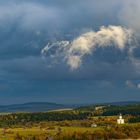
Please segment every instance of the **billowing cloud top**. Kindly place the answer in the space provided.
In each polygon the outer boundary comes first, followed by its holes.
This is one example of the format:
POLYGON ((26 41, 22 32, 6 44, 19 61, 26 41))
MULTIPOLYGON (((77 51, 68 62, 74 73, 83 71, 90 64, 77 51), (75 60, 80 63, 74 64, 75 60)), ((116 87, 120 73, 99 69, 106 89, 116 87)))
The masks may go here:
POLYGON ((40 0, 41 1, 35 0, 0 0, 0 49, 1 73, 15 75, 21 77, 34 78, 47 79, 57 77, 58 79, 77 78, 86 79, 84 78, 103 79, 110 78, 115 79, 119 77, 126 79, 139 77, 140 62, 139 59, 140 54, 139 51, 139 40, 140 30, 139 19, 140 21, 139 12, 139 7, 140 3, 139 0, 123 0, 125 1, 119 0, 115 1, 109 0, 104 3, 100 0, 73 0, 69 1, 63 0, 40 0), (76 70, 80 70, 82 76, 78 75, 76 70), (117 71, 115 69, 116 66, 121 69, 117 71), (69 71, 69 67, 73 70, 74 71, 69 71), (131 71, 126 72, 128 68, 131 71), (32 73, 32 69, 34 69, 34 73, 32 73))
MULTIPOLYGON (((104 27, 105 26, 101 27, 99 31, 95 32, 96 31, 91 31, 83 34, 76 38, 71 42, 67 41, 62 41, 48 45, 42 50, 42 54, 46 54, 50 52, 52 49, 56 49, 57 50, 56 52, 58 53, 53 54, 53 57, 54 55, 56 60, 60 53, 63 53, 66 60, 67 60, 67 64, 72 68, 70 69, 76 69, 80 66, 82 62, 82 58, 86 55, 91 54, 94 52, 97 47, 107 47, 114 46, 121 50, 123 50, 126 46, 126 45, 130 44, 132 33, 132 31, 124 28, 120 26, 112 26, 104 27), (56 48, 54 47, 59 46, 56 48)), ((52 55, 51 53, 49 54, 52 55)))

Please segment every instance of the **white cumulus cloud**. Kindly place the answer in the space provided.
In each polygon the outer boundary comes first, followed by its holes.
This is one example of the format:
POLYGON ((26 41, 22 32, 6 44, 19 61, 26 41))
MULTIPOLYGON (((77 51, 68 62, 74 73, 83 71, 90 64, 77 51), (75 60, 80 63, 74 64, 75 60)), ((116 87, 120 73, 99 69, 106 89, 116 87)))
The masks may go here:
POLYGON ((82 60, 84 56, 92 54, 98 47, 107 47, 114 46, 119 49, 122 50, 125 48, 126 44, 129 44, 131 40, 132 32, 131 30, 120 26, 113 26, 111 25, 107 27, 102 26, 99 31, 96 32, 94 31, 93 30, 80 35, 80 36, 71 41, 62 41, 47 45, 42 51, 42 54, 48 55, 56 57, 57 56, 63 56, 67 63, 70 67, 73 70, 78 68, 82 64, 82 60))

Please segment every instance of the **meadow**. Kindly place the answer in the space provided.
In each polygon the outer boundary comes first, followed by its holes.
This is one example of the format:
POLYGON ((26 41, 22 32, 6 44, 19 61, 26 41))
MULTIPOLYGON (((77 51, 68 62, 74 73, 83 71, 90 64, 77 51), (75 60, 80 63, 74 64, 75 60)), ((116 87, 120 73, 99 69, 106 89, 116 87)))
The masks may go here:
POLYGON ((46 122, 32 123, 28 124, 8 127, 2 128, 0 130, 0 140, 96 140, 119 139, 136 139, 140 138, 140 123, 133 123, 129 124, 127 123, 123 125, 117 125, 114 120, 116 119, 116 115, 115 117, 111 117, 107 118, 108 117, 94 118, 90 118, 90 120, 86 120, 60 121, 53 121, 49 122, 45 121, 46 122), (91 125, 94 121, 92 120, 98 120, 99 118, 99 122, 97 127, 91 127, 91 125))
POLYGON ((139 109, 140 111, 139 105, 127 106, 110 106, 90 106, 78 108, 71 110, 56 110, 47 112, 25 113, 9 113, 0 115, 0 140, 97 140, 120 139, 136 139, 140 138, 140 118, 139 109), (124 113, 123 117, 125 120, 125 124, 117 124, 118 112, 120 111, 124 113))

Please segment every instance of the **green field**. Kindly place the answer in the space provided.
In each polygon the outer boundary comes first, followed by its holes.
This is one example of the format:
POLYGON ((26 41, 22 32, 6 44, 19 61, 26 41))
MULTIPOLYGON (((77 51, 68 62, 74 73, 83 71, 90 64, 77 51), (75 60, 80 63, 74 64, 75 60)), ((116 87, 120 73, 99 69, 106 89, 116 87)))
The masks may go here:
MULTIPOLYGON (((49 130, 48 130, 44 128, 41 129, 37 127, 32 127, 34 128, 12 128, 12 129, 10 128, 6 130, 6 131, 4 129, 0 129, 0 138, 3 140, 3 139, 12 140, 17 137, 18 134, 20 138, 21 137, 30 137, 37 136, 35 137, 39 138, 45 139, 45 137, 50 136, 54 137, 56 136, 58 132, 57 127, 55 129, 49 130), (4 131, 6 132, 4 133, 2 132, 4 131)), ((94 128, 77 127, 58 127, 61 128, 61 134, 64 135, 72 135, 74 133, 79 133, 77 132, 83 133, 87 132, 87 131, 91 133, 95 131, 95 130, 99 130, 102 128, 96 128, 92 129, 94 128)))
POLYGON ((0 140, 97 140, 120 139, 136 139, 140 138, 140 105, 134 105, 132 106, 91 106, 83 107, 75 109, 57 110, 47 112, 25 113, 9 113, 0 115, 0 140), (122 125, 117 125, 118 112, 122 112, 124 114, 123 117, 126 123, 122 125))
MULTIPOLYGON (((55 140, 85 140, 104 139, 125 139, 140 138, 140 124, 138 123, 132 124, 116 125, 116 124, 104 126, 97 126, 96 128, 92 128, 91 126, 84 126, 83 122, 81 121, 63 121, 58 123, 56 122, 45 122, 33 124, 27 127, 21 126, 22 127, 18 127, 14 126, 13 128, 1 128, 0 131, 0 140, 46 140, 50 138, 51 140, 51 138, 55 140)), ((87 124, 89 120, 84 120, 85 125, 87 124)))

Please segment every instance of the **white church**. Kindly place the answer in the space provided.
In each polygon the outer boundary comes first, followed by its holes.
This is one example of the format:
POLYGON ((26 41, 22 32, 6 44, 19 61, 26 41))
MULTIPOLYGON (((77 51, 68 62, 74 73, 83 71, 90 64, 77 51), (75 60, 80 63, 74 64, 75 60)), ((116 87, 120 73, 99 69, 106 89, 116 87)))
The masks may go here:
POLYGON ((118 120, 117 118, 117 123, 120 124, 124 124, 125 123, 123 118, 122 115, 123 114, 120 114, 118 120))

